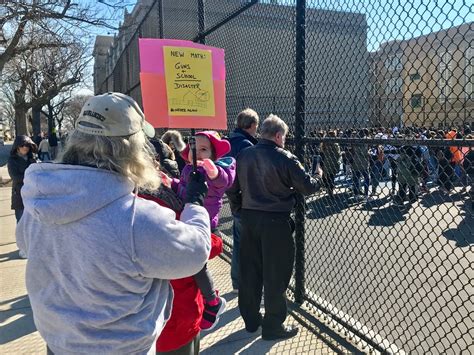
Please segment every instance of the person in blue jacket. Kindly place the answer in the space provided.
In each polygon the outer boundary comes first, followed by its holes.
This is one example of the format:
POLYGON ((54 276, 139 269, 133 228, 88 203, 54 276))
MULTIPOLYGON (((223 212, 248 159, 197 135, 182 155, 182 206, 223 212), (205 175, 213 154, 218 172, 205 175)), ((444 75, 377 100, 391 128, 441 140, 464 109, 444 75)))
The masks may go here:
MULTIPOLYGON (((259 116, 253 109, 247 108, 239 113, 237 117, 237 128, 230 134, 229 139, 231 146, 231 152, 227 155, 236 159, 241 151, 254 145, 258 142, 256 136, 259 123, 259 116)), ((230 204, 233 218, 233 244, 231 266, 231 275, 233 290, 234 294, 238 292, 239 285, 238 281, 239 259, 240 233, 241 226, 240 217, 240 213, 231 202, 230 204)))

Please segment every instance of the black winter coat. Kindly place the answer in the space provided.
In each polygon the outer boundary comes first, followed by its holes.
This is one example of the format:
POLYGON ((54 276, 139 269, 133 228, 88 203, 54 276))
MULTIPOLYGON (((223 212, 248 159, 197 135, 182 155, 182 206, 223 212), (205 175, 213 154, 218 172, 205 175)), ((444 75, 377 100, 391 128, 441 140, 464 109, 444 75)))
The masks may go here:
POLYGON ((22 198, 20 192, 23 185, 24 175, 26 170, 31 164, 37 162, 32 157, 26 160, 19 156, 15 155, 9 157, 7 165, 9 174, 12 180, 12 188, 11 209, 15 210, 24 208, 22 198))
POLYGON ((272 212, 279 212, 290 213, 295 205, 296 192, 305 195, 314 194, 321 186, 321 178, 313 178, 305 172, 304 168, 295 156, 289 152, 279 147, 272 140, 261 139, 258 144, 241 151, 237 160, 237 175, 233 185, 227 192, 232 212, 234 216, 241 209, 245 209, 272 212))

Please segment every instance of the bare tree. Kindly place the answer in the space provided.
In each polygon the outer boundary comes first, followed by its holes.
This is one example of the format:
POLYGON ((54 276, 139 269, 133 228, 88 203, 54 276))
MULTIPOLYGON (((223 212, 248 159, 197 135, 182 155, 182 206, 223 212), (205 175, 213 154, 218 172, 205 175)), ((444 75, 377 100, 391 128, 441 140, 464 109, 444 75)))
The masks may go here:
POLYGON ((108 6, 92 6, 90 2, 74 2, 70 0, 51 0, 47 1, 29 0, 4 0, 0 2, 0 31, 2 34, 0 45, 5 48, 0 54, 0 72, 1 74, 5 66, 10 60, 16 56, 32 49, 46 48, 57 45, 55 43, 51 43, 46 40, 34 41, 30 38, 26 40, 24 38, 30 30, 29 26, 32 22, 42 27, 51 34, 54 34, 54 29, 60 26, 80 28, 86 29, 85 26, 96 26, 116 30, 116 17, 108 10, 108 6), (54 22, 53 29, 49 26, 54 22), (107 10, 108 14, 103 12, 107 10))
MULTIPOLYGON (((40 130, 39 123, 41 108, 46 105, 61 92, 81 82, 84 70, 88 63, 86 56, 86 49, 83 43, 72 39, 68 42, 56 39, 57 47, 37 48, 24 52, 11 61, 5 71, 2 79, 10 89, 15 113, 16 130, 17 134, 28 134, 26 115, 28 110, 32 108, 33 124, 33 133, 38 134, 40 130)), ((48 43, 54 43, 54 39, 50 38, 48 43)))
MULTIPOLYGON (((46 104, 49 112, 52 101, 56 96, 83 81, 85 70, 91 58, 86 55, 91 49, 94 37, 91 33, 92 28, 106 28, 115 30, 118 17, 122 15, 119 9, 123 9, 130 2, 124 1, 73 2, 69 0, 2 0, 0 6, 0 82, 9 88, 7 90, 15 111, 16 133, 21 134, 28 134, 26 114, 32 109, 33 132, 38 134, 40 112, 46 104)), ((49 125, 51 129, 54 124, 51 112, 49 125)))
POLYGON ((74 127, 76 121, 80 113, 82 108, 87 100, 91 96, 87 95, 77 95, 72 97, 68 100, 64 102, 63 108, 57 118, 58 126, 60 132, 71 131, 74 127))

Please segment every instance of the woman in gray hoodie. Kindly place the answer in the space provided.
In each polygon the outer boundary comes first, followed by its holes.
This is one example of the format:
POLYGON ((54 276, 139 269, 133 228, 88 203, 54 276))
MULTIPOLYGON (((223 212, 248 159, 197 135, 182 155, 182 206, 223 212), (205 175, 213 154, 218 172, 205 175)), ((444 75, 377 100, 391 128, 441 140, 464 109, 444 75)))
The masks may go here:
POLYGON ((193 175, 192 184, 188 187, 184 209, 180 221, 176 221, 174 211, 137 197, 137 189, 156 189, 159 184, 158 174, 145 135, 154 136, 154 130, 144 119, 144 115, 135 101, 126 95, 114 92, 93 97, 86 102, 76 123, 76 129, 69 136, 65 150, 57 163, 34 164, 26 172, 22 192, 25 209, 16 232, 18 245, 27 253, 26 284, 33 311, 35 324, 47 344, 49 353, 153 354, 155 341, 170 316, 173 292, 167 280, 181 278, 196 274, 204 265, 210 253, 210 221, 207 211, 201 206, 208 190, 201 175, 193 175))

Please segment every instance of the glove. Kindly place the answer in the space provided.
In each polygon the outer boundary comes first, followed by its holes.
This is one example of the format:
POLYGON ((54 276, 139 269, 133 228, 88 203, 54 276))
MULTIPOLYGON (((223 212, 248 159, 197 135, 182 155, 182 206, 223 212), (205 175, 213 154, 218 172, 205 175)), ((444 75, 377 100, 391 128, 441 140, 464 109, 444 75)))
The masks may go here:
POLYGON ((191 172, 188 183, 186 187, 186 192, 185 203, 190 203, 198 205, 203 206, 205 197, 207 197, 208 187, 205 181, 205 177, 201 173, 197 172, 191 172))
POLYGON ((216 166, 212 160, 208 159, 205 159, 201 161, 198 161, 198 165, 203 167, 206 172, 206 173, 209 178, 209 179, 213 180, 218 177, 219 172, 216 166))

